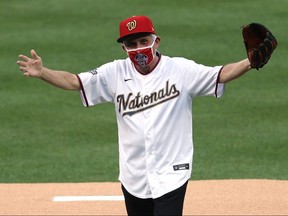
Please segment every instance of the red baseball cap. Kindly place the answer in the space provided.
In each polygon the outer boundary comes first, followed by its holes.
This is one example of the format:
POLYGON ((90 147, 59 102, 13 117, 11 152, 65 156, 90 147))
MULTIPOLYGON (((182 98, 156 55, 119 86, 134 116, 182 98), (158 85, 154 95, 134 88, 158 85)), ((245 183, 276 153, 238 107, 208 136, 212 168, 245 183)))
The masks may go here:
POLYGON ((120 36, 117 40, 117 42, 121 43, 125 40, 127 36, 133 35, 139 33, 150 33, 155 34, 155 30, 152 21, 146 16, 132 16, 132 17, 125 19, 124 20, 120 22, 119 28, 120 36))

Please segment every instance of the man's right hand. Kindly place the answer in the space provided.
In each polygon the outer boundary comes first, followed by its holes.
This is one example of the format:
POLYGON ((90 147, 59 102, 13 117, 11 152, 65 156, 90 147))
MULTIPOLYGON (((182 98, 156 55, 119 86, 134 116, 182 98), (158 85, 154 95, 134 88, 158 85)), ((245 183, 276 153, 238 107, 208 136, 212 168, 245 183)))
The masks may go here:
POLYGON ((20 54, 19 57, 22 60, 17 61, 17 63, 20 67, 19 68, 23 73, 24 76, 27 76, 41 78, 41 74, 43 67, 42 61, 41 59, 34 50, 31 50, 31 53, 32 59, 24 55, 20 54))

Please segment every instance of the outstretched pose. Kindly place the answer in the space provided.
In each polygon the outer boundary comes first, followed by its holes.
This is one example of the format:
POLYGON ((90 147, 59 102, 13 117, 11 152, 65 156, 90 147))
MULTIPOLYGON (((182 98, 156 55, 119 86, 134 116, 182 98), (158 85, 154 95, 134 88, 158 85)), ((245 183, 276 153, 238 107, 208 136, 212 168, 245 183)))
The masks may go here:
POLYGON ((241 76, 252 68, 258 68, 266 64, 277 43, 273 41, 271 36, 268 42, 262 43, 260 52, 249 48, 251 43, 245 42, 248 54, 248 58, 232 63, 212 67, 199 64, 185 58, 164 56, 159 52, 160 38, 156 33, 152 21, 146 16, 133 16, 120 22, 120 35, 117 40, 127 54, 128 58, 112 61, 87 72, 76 74, 64 71, 53 70, 43 66, 42 59, 35 51, 31 49, 31 57, 19 55, 20 60, 17 62, 24 76, 38 78, 62 89, 79 91, 83 105, 87 107, 106 102, 114 103, 118 127, 119 155, 120 170, 119 179, 121 183, 128 215, 182 215, 184 198, 187 184, 192 172, 193 145, 192 132, 192 101, 195 96, 213 96, 217 98, 222 96, 224 92, 224 84, 241 76))

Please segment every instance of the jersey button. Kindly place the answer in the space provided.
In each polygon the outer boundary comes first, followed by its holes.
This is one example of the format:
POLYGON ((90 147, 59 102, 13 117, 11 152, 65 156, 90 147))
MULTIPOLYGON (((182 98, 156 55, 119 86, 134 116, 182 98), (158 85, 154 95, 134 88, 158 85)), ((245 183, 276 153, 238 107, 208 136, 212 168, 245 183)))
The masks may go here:
POLYGON ((148 111, 144 113, 144 116, 147 120, 150 116, 150 115, 148 111))

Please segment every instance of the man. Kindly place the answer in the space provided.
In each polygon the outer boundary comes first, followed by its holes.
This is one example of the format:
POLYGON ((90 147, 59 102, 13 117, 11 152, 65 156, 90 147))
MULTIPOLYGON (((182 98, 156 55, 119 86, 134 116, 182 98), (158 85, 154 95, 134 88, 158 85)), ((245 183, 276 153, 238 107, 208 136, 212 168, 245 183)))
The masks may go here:
POLYGON ((31 58, 24 55, 18 55, 21 60, 17 61, 24 76, 38 78, 60 88, 68 90, 78 90, 84 106, 92 106, 100 103, 109 102, 114 103, 118 126, 119 156, 120 170, 119 179, 121 183, 128 215, 182 215, 183 205, 187 184, 192 172, 193 143, 192 138, 192 101, 194 97, 212 95, 220 98, 224 92, 224 84, 241 76, 251 69, 250 63, 248 59, 222 66, 208 67, 184 58, 173 58, 161 55, 158 49, 160 45, 160 38, 157 34, 150 19, 145 16, 134 16, 123 20, 120 24, 120 36, 117 41, 121 43, 123 50, 127 53, 128 58, 110 62, 90 71, 77 74, 49 69, 43 66, 42 61, 35 51, 31 50, 31 58))

